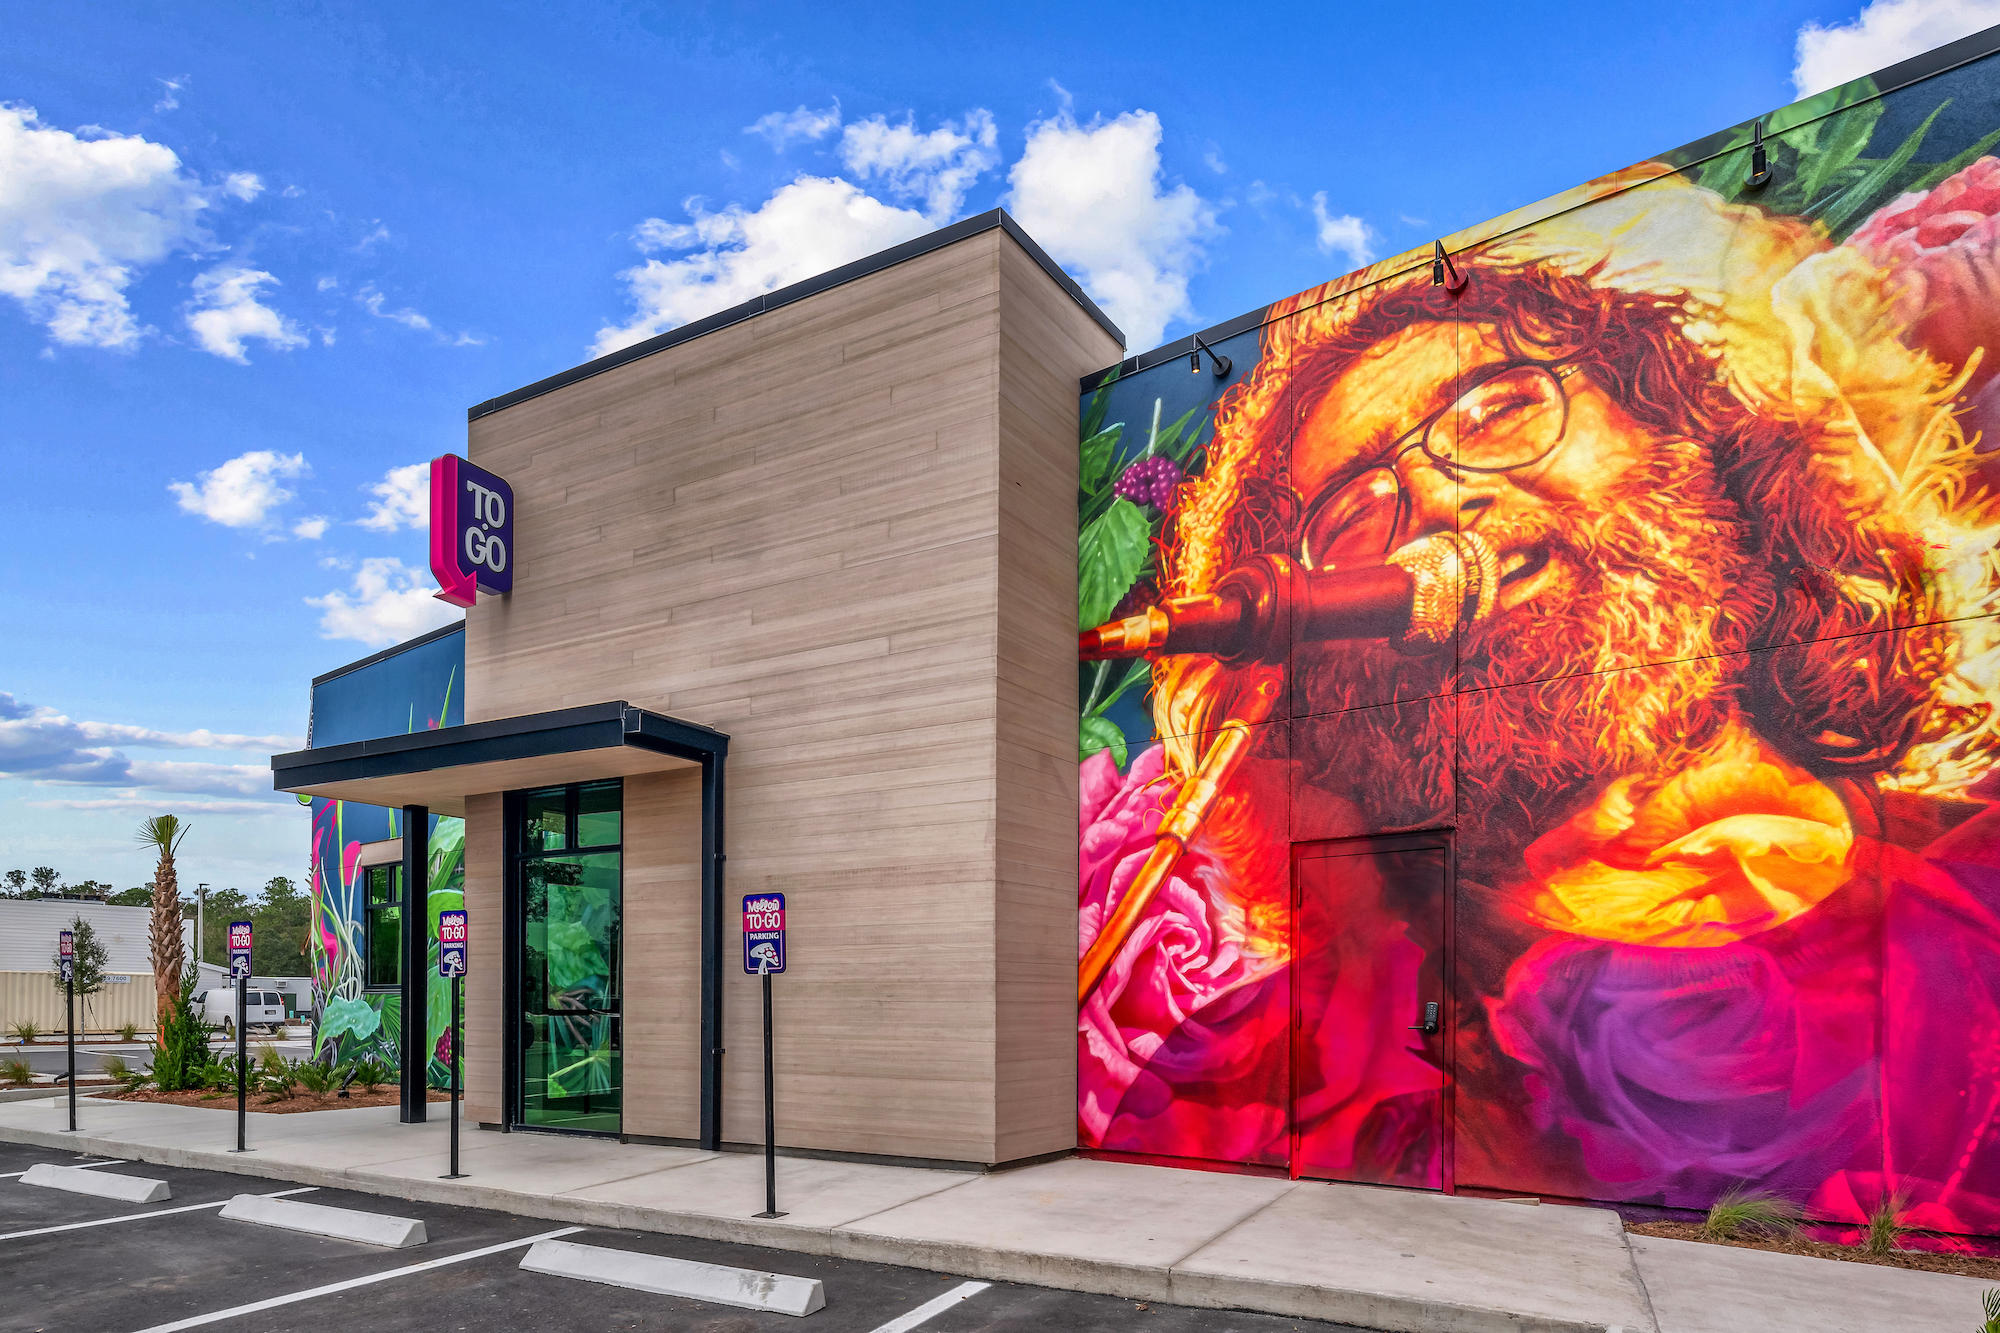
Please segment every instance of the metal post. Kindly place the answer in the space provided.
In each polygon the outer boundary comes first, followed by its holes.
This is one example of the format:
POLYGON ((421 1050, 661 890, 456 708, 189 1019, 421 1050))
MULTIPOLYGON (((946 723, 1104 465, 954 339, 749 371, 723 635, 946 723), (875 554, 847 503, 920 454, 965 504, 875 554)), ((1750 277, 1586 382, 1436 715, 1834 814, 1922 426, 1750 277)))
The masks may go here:
POLYGON ((247 991, 249 979, 247 974, 235 979, 238 998, 236 1023, 237 1055, 236 1081, 237 1085, 237 1142, 234 1152, 246 1152, 247 1098, 247 991))
POLYGON ((722 974, 723 910, 726 861, 725 842, 725 754, 719 751, 701 759, 701 829, 703 868, 701 917, 702 947, 700 970, 701 1002, 701 1043, 699 1129, 700 1148, 718 1152, 722 1139, 723 997, 722 974))
POLYGON ((766 1190, 766 1209, 755 1216, 762 1218, 775 1218, 787 1215, 776 1209, 775 1175, 776 1171, 773 1033, 773 976, 765 965, 761 970, 763 997, 766 1190))
POLYGON ((68 1104, 69 1132, 77 1132, 77 1114, 74 1009, 74 984, 72 975, 65 982, 66 1008, 68 1104))
POLYGON ((198 966, 205 961, 205 897, 207 885, 204 881, 198 884, 196 946, 198 966))
POLYGON ((454 973, 452 980, 452 1018, 450 1032, 452 1056, 451 1083, 451 1106, 449 1144, 449 1172, 445 1179, 461 1178, 459 1149, 460 1109, 462 1090, 461 1064, 462 1056, 462 1043, 460 1039, 462 975, 454 973))
POLYGON ((424 1048, 428 1025, 428 851, 429 809, 423 805, 403 807, 403 893, 402 922, 400 1119, 404 1123, 425 1123, 427 1118, 427 1071, 429 1052, 424 1048))

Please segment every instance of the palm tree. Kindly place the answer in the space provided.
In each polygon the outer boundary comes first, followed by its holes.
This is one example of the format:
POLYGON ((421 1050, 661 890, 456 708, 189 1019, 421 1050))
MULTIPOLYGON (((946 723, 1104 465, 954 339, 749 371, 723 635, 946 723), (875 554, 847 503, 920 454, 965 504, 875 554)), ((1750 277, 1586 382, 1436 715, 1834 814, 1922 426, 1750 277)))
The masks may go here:
POLYGON ((190 827, 171 813, 143 820, 137 834, 138 843, 156 849, 158 857, 151 895, 150 949, 156 988, 157 1031, 164 1032, 169 1017, 177 1003, 185 959, 182 912, 178 892, 175 852, 190 827))

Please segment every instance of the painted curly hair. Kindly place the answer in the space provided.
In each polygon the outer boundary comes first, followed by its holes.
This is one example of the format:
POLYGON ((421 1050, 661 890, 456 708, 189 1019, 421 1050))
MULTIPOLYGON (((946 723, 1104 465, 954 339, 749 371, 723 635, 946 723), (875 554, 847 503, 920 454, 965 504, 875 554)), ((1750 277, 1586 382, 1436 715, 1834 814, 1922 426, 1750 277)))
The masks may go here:
MULTIPOLYGON (((1886 769, 1907 751, 1931 703, 1932 683, 1951 647, 1949 629, 1913 630, 1898 636, 1892 653, 1856 636, 1906 626, 1933 626, 1945 616, 1925 571, 1926 540, 1875 497, 1817 479, 1852 427, 1832 413, 1804 414, 1751 403, 1731 384, 1719 351, 1690 339, 1685 330, 1704 313, 1685 296, 1623 291, 1541 265, 1476 266, 1462 294, 1419 281, 1393 282, 1366 294, 1334 332, 1291 360, 1281 383, 1248 386, 1218 414, 1218 436, 1253 430, 1259 444, 1244 457, 1237 498, 1202 550, 1204 567, 1224 569, 1255 553, 1290 549, 1300 502, 1288 479, 1289 432, 1327 387, 1367 350, 1413 325, 1458 323, 1495 329, 1511 355, 1575 364, 1652 434, 1702 443, 1724 492, 1744 518, 1734 532, 1765 577, 1747 582, 1723 611, 1720 639, 1734 646, 1777 649, 1756 654, 1740 678, 1740 704, 1767 738, 1808 768, 1886 769)), ((1164 543, 1171 554, 1188 550, 1177 530, 1164 543)), ((1169 560, 1168 578, 1185 580, 1184 562, 1169 560)))

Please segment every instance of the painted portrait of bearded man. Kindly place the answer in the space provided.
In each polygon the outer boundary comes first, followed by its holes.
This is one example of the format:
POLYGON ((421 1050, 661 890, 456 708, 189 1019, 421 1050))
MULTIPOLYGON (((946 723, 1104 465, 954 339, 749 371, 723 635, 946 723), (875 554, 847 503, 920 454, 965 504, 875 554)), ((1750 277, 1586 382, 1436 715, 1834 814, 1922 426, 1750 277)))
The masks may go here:
POLYGON ((1394 261, 1274 306, 1262 329, 1256 367, 1216 407, 1205 469, 1182 483, 1160 541, 1160 593, 1195 598, 1256 560, 1296 583, 1382 567, 1444 538, 1478 593, 1437 621, 1386 634, 1292 635, 1286 651, 1257 658, 1162 652, 1150 673, 1156 742, 1121 771, 1104 753, 1083 765, 1080 896, 1086 956, 1227 732, 1242 738, 1163 881, 1081 996, 1080 1134, 1094 1148, 1284 1167, 1297 1135, 1325 1125, 1356 1178, 1701 1207, 1732 1186, 1779 1190, 1828 1218, 1856 1218, 1901 1193, 1917 1226, 2000 1231, 2000 818, 1991 807, 1999 693, 1994 502, 1960 413, 1980 358, 1954 364, 1913 339, 1906 292, 1878 255, 1644 167, 1594 184, 1564 210, 1456 255, 1453 284, 1394 261), (1439 960, 1390 885, 1353 894, 1313 932, 1299 926, 1294 849, 1312 841, 1428 831, 1448 833, 1450 951, 1439 960), (1447 1014, 1435 1039, 1380 999, 1418 1006, 1430 975, 1447 1014), (1293 966, 1323 955, 1332 980, 1304 1012, 1293 966), (1421 1144, 1405 1128, 1448 1103, 1442 1141, 1421 1144))

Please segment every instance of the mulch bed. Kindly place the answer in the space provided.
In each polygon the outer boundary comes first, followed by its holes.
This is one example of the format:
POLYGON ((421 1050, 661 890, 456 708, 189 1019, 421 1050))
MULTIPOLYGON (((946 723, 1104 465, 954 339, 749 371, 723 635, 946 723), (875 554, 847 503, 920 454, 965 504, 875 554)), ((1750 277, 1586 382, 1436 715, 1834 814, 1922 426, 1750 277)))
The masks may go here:
MULTIPOLYGON (((330 1095, 324 1099, 305 1092, 276 1102, 267 1101, 263 1094, 252 1092, 248 1098, 248 1109, 260 1113, 286 1114, 395 1105, 400 1103, 400 1091, 395 1085, 387 1085, 372 1093, 354 1089, 345 1099, 330 1095)), ((220 1094, 200 1091, 165 1092, 154 1089, 142 1089, 137 1091, 100 1094, 101 1099, 125 1101, 162 1103, 233 1111, 236 1107, 234 1091, 220 1094)), ((449 1093, 431 1089, 427 1101, 434 1103, 450 1101, 449 1093)))
POLYGON ((1967 1254, 1914 1249, 1897 1250, 1885 1255, 1872 1255, 1857 1247, 1814 1240, 1801 1236, 1730 1240, 1713 1240, 1702 1235, 1699 1222, 1658 1221, 1626 1224, 1627 1231, 1644 1235, 1839 1260, 1966 1276, 1992 1281, 2000 1280, 2000 1259, 1967 1254))

